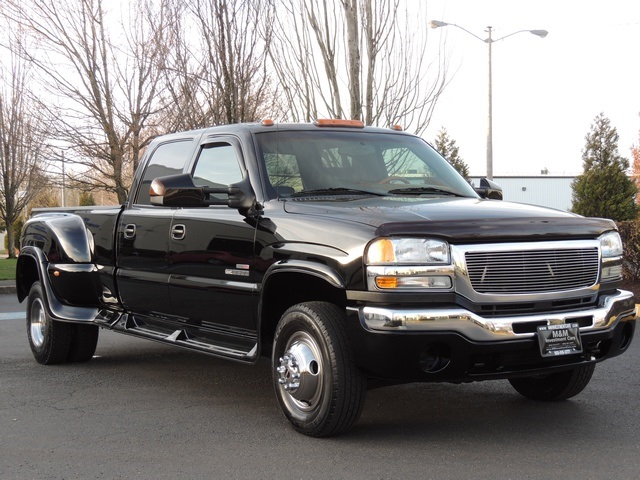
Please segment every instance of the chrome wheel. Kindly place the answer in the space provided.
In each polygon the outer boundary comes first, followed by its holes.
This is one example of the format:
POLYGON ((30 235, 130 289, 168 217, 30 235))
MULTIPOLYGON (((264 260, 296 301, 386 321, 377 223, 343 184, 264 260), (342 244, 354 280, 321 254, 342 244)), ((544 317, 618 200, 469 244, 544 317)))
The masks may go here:
POLYGON ((279 358, 279 363, 276 369, 278 378, 279 388, 283 389, 282 398, 293 407, 305 411, 312 410, 317 404, 321 396, 323 384, 323 372, 324 368, 321 354, 318 344, 307 332, 296 332, 289 340, 286 346, 285 354, 279 358))
POLYGON ((32 302, 30 313, 30 329, 31 341, 36 348, 40 348, 43 346, 45 338, 47 325, 47 317, 41 300, 38 298, 32 302))
POLYGON ((295 429, 304 434, 319 437, 337 435, 349 429, 357 420, 363 407, 366 389, 365 378, 357 368, 353 359, 345 324, 344 310, 337 306, 326 302, 306 302, 290 307, 282 316, 275 331, 272 355, 273 382, 276 396, 284 414, 295 429))
POLYGON ((50 317, 46 309, 46 302, 40 282, 35 282, 32 286, 28 297, 26 323, 28 340, 35 359, 42 364, 53 364, 67 362, 73 331, 73 325, 55 320, 50 317))

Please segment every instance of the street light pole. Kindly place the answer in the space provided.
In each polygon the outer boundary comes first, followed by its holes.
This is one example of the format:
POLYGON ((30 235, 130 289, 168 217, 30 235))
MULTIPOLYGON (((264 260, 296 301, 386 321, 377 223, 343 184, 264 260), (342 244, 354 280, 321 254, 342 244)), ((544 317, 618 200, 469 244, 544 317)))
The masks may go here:
POLYGON ((493 42, 491 37, 492 27, 488 25, 487 29, 488 35, 486 42, 488 46, 488 119, 487 134, 486 165, 487 170, 486 175, 489 180, 493 180, 493 151, 492 128, 492 117, 493 119, 492 110, 492 44, 493 42))
POLYGON ((484 39, 464 28, 456 24, 433 20, 429 22, 431 28, 451 26, 457 27, 488 45, 488 115, 486 159, 487 165, 487 173, 486 175, 489 180, 493 180, 493 151, 492 128, 492 121, 493 117, 492 110, 492 44, 496 42, 519 33, 527 32, 542 38, 547 37, 548 31, 544 30, 520 30, 496 39, 492 39, 492 26, 487 26, 488 37, 484 39))

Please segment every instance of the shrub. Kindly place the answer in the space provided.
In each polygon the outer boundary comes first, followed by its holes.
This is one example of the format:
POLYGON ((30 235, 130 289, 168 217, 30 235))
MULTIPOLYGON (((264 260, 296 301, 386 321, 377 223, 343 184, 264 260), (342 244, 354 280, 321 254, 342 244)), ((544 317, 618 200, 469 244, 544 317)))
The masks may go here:
POLYGON ((624 253, 623 274, 625 280, 636 280, 640 279, 640 221, 623 221, 617 223, 618 227, 625 249, 624 253))

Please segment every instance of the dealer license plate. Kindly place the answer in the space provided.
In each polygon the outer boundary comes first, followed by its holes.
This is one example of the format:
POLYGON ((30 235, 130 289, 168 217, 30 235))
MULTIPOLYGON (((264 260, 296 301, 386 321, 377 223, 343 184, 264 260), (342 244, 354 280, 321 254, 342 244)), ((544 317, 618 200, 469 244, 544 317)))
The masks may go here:
POLYGON ((538 337, 541 355, 544 357, 553 357, 580 353, 583 351, 582 344, 580 337, 579 327, 577 323, 566 324, 539 326, 537 330, 538 337))

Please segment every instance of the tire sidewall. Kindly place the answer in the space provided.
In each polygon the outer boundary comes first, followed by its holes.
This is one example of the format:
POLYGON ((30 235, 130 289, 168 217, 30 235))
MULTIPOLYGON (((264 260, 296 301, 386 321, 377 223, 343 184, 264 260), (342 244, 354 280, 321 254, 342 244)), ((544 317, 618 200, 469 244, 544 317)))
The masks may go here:
POLYGON ((545 401, 552 402, 565 400, 579 394, 587 386, 591 379, 595 368, 595 364, 588 364, 568 370, 537 378, 533 377, 518 378, 509 380, 516 391, 527 398, 538 401, 545 401))
POLYGON ((66 362, 72 335, 71 325, 56 321, 52 319, 47 310, 47 304, 43 292, 42 286, 39 282, 35 282, 32 286, 29 293, 26 313, 27 315, 26 322, 28 341, 33 354, 37 362, 45 365, 62 363, 66 362), (46 320, 43 335, 43 340, 42 345, 37 346, 32 337, 31 326, 32 322, 33 308, 39 302, 46 320))
POLYGON ((51 319, 47 313, 40 283, 35 283, 32 287, 29 294, 28 299, 26 317, 27 334, 30 347, 33 354, 37 361, 41 363, 45 363, 47 355, 47 348, 50 343, 51 323, 51 319), (32 312, 34 305, 39 302, 46 317, 46 322, 43 337, 42 345, 36 345, 32 337, 32 333, 31 329, 32 323, 32 312))
POLYGON ((283 315, 275 334, 275 340, 272 354, 273 374, 273 381, 277 398, 282 410, 295 429, 303 433, 312 435, 322 428, 333 406, 332 397, 336 375, 335 364, 332 360, 331 349, 327 341, 328 332, 324 333, 311 313, 302 307, 298 306, 292 308, 283 315), (291 335, 301 331, 305 332, 313 337, 317 344, 322 356, 323 381, 320 398, 317 407, 309 411, 304 411, 292 409, 290 400, 284 398, 286 394, 279 383, 275 367, 279 360, 284 354, 291 335))

